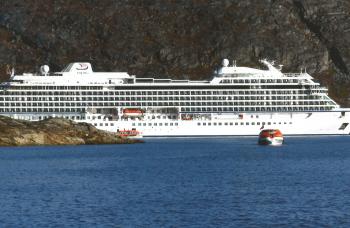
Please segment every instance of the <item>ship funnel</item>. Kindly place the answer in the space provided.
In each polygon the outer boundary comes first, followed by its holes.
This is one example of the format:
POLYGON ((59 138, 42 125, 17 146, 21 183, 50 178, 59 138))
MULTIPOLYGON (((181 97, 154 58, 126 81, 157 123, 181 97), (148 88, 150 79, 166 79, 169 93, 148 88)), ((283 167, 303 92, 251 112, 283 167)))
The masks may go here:
POLYGON ((270 62, 265 59, 259 61, 264 64, 268 67, 269 71, 278 75, 283 75, 280 70, 281 69, 278 69, 273 66, 274 62, 270 62))

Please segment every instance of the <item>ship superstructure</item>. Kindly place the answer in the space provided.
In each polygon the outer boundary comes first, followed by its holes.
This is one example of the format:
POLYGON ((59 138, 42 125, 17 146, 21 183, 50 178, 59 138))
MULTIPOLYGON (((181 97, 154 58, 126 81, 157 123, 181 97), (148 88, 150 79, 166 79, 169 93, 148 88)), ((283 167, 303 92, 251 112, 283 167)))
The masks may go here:
POLYGON ((59 117, 71 119, 80 122, 88 122, 101 129, 115 132, 127 129, 136 129, 146 136, 167 136, 238 135, 258 135, 261 129, 268 128, 278 128, 285 134, 349 134, 350 130, 349 124, 350 114, 349 109, 341 109, 327 94, 327 88, 320 86, 307 72, 283 74, 280 67, 276 67, 270 62, 266 60, 260 61, 267 66, 267 70, 244 67, 239 67, 225 59, 222 63, 222 67, 215 72, 211 80, 201 81, 163 79, 149 78, 138 78, 125 72, 94 72, 90 63, 72 63, 60 72, 50 73, 48 66, 42 66, 39 74, 32 74, 12 75, 9 81, 1 84, 0 93, 0 114, 19 119, 25 119, 34 121, 52 117, 59 117))

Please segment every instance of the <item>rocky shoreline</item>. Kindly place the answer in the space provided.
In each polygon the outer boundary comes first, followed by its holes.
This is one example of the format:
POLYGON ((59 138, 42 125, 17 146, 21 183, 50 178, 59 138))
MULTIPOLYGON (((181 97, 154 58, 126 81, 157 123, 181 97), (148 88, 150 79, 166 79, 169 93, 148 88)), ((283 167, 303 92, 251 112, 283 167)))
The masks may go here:
POLYGON ((34 122, 22 120, 16 120, 8 117, 0 116, 0 146, 17 146, 40 145, 73 145, 96 144, 125 144, 140 143, 144 141, 140 140, 119 138, 116 134, 100 130, 89 124, 85 123, 77 123, 70 120, 58 118, 52 118, 34 122))

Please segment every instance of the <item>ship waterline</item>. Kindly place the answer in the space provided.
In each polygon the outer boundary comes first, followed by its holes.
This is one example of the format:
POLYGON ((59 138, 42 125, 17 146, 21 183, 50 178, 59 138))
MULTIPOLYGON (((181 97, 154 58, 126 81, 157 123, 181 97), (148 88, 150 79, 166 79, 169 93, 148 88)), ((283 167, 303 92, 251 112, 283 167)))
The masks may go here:
POLYGON ((115 132, 126 129, 135 129, 141 132, 143 136, 218 136, 241 135, 258 135, 262 129, 273 128, 279 129, 286 135, 343 134, 350 134, 350 109, 342 109, 328 96, 326 88, 322 87, 306 72, 287 74, 282 72, 280 68, 265 60, 261 61, 269 69, 265 70, 229 65, 228 60, 224 60, 221 68, 215 72, 211 80, 203 81, 178 80, 147 78, 137 78, 124 72, 93 72, 91 65, 87 63, 71 63, 63 71, 50 73, 48 66, 41 67, 41 72, 37 74, 12 75, 9 81, 1 84, 0 93, 0 114, 14 118, 35 121, 53 117, 59 117, 71 119, 78 122, 85 122, 90 123, 100 129, 115 132))

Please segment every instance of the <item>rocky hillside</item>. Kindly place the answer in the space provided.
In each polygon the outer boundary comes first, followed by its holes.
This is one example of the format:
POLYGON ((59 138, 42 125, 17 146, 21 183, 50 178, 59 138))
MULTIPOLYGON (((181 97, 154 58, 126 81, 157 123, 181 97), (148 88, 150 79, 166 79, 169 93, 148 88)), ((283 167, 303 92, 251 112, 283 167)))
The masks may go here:
POLYGON ((314 75, 330 88, 330 93, 342 103, 348 105, 350 60, 350 1, 346 0, 331 1, 327 0, 194 0, 163 1, 159 0, 148 1, 130 0, 88 0, 84 1, 62 0, 38 0, 34 1, 12 0, 3 0, 0 7, 0 69, 2 79, 6 78, 5 71, 7 65, 15 66, 18 72, 37 70, 40 64, 49 64, 53 70, 60 70, 66 64, 73 61, 91 61, 97 70, 117 70, 126 71, 144 77, 148 76, 197 79, 207 79, 223 58, 236 59, 238 63, 251 66, 259 66, 258 59, 263 58, 274 59, 285 66, 285 70, 296 71, 306 67, 308 72, 314 75))
POLYGON ((92 144, 120 144, 142 142, 138 140, 124 139, 119 138, 114 134, 99 130, 90 124, 82 123, 76 123, 72 121, 64 119, 50 119, 34 122, 18 120, 2 116, 0 116, 0 146, 12 146, 35 145, 69 145, 92 144))

